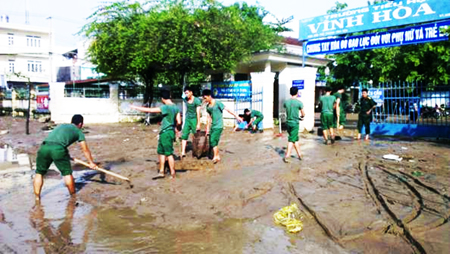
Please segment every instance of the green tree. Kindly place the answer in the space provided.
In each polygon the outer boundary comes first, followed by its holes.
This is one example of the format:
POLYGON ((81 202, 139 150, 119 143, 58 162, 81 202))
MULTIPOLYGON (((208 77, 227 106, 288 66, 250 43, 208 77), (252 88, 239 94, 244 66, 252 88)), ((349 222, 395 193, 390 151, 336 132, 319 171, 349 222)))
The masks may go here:
POLYGON ((209 70, 218 70, 229 71, 236 67, 239 62, 249 59, 253 52, 271 49, 277 46, 281 40, 277 33, 282 31, 283 23, 273 24, 265 24, 262 19, 269 13, 257 6, 249 6, 245 3, 226 6, 212 0, 193 1, 170 0, 166 1, 150 2, 145 4, 121 2, 106 6, 97 11, 90 17, 90 21, 82 30, 85 36, 93 40, 88 50, 91 61, 97 65, 97 70, 111 77, 145 84, 145 91, 144 102, 151 102, 153 95, 153 90, 156 80, 178 84, 182 84, 186 77, 198 77, 200 73, 204 73, 209 70))

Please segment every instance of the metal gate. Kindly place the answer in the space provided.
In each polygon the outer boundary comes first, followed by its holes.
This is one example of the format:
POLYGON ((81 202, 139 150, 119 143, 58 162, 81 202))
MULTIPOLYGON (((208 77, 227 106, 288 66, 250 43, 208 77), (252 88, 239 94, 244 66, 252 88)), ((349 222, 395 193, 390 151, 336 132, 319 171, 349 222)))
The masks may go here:
POLYGON ((235 100, 235 113, 239 115, 243 113, 245 109, 257 110, 258 111, 263 112, 263 87, 257 87, 255 88, 252 84, 252 88, 251 97, 236 97, 235 100))
POLYGON ((360 84, 359 99, 361 95, 362 88, 367 88, 371 97, 378 103, 378 107, 373 111, 373 120, 372 125, 374 134, 385 135, 419 136, 426 137, 443 137, 450 138, 450 85, 431 86, 418 83, 398 82, 393 82, 389 83, 381 83, 377 85, 365 84, 360 84))

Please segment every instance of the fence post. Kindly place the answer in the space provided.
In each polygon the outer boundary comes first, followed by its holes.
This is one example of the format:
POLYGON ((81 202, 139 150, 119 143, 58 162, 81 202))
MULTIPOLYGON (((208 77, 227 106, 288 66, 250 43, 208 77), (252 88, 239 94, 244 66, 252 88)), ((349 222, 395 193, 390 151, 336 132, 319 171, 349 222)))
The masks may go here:
POLYGON ((402 123, 405 124, 406 122, 406 114, 407 110, 406 108, 407 104, 405 100, 406 97, 405 92, 405 87, 407 86, 407 82, 403 82, 402 86, 400 87, 401 97, 403 101, 402 104, 403 102, 403 107, 404 111, 403 109, 402 119, 402 123))
POLYGON ((395 109, 394 111, 395 119, 394 123, 398 123, 398 114, 399 114, 401 110, 400 111, 400 106, 401 106, 397 98, 398 98, 397 93, 397 84, 395 81, 393 84, 393 97, 396 98, 395 101, 395 109))

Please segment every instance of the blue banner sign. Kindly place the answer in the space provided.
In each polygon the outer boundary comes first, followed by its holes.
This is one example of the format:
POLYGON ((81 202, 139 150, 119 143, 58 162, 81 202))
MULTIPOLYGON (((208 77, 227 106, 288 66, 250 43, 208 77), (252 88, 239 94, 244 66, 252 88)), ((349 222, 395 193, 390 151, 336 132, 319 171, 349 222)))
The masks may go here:
POLYGON ((237 98, 242 99, 251 98, 252 94, 251 85, 251 81, 231 81, 227 82, 216 82, 212 83, 212 90, 213 96, 214 98, 223 99, 233 99, 237 98))
POLYGON ((292 87, 296 87, 300 90, 303 90, 304 88, 304 80, 293 80, 292 83, 292 87))
POLYGON ((347 10, 336 13, 303 20, 300 21, 300 29, 299 40, 303 41, 313 39, 365 31, 369 30, 429 22, 439 20, 450 19, 450 4, 448 0, 398 0, 394 2, 390 2, 347 10))
POLYGON ((339 53, 343 52, 354 51, 386 47, 391 47, 403 45, 440 41, 449 39, 449 35, 441 32, 441 30, 450 27, 450 21, 444 21, 431 24, 422 25, 400 29, 392 30, 385 32, 374 33, 355 36, 351 36, 333 39, 310 41, 306 42, 306 53, 310 55, 339 53))
POLYGON ((383 89, 369 88, 368 91, 368 96, 374 100, 377 104, 377 106, 381 106, 384 102, 384 93, 383 89))

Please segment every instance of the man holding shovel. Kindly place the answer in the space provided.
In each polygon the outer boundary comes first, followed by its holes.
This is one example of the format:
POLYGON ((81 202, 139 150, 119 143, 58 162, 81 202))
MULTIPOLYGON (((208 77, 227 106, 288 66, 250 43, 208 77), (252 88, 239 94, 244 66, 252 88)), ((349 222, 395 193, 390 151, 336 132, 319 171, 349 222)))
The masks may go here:
POLYGON ((182 131, 182 145, 181 158, 186 157, 185 151, 189 134, 195 134, 196 131, 200 130, 200 112, 202 103, 200 99, 193 96, 192 88, 188 86, 184 89, 185 99, 186 104, 187 108, 186 113, 184 125, 182 131))
POLYGON ((85 156, 89 163, 89 167, 96 170, 98 167, 94 162, 90 151, 85 140, 85 136, 81 130, 83 126, 83 117, 80 115, 74 115, 71 120, 71 124, 64 124, 60 125, 53 130, 44 141, 37 153, 36 166, 36 174, 33 183, 35 196, 38 202, 40 199, 40 195, 44 180, 43 177, 47 172, 52 162, 54 162, 56 166, 61 173, 63 177, 70 194, 75 194, 75 184, 73 179, 69 153, 67 147, 77 141, 79 144, 85 156))
POLYGON ((181 117, 179 109, 171 100, 170 91, 162 90, 161 93, 162 101, 163 105, 160 107, 156 107, 150 108, 146 107, 142 107, 131 105, 130 108, 140 111, 150 113, 161 113, 163 117, 161 124, 159 135, 158 143, 157 152, 159 156, 160 167, 159 174, 155 178, 165 178, 164 170, 166 158, 169 165, 170 170, 171 178, 175 178, 174 156, 173 155, 174 150, 173 147, 173 143, 175 140, 175 128, 181 127, 181 117))
POLYGON ((214 153, 213 162, 214 164, 220 161, 221 159, 219 155, 219 150, 218 146, 223 129, 223 110, 225 110, 235 117, 239 122, 244 121, 239 116, 232 111, 225 107, 223 103, 212 98, 211 90, 205 89, 202 94, 204 100, 207 104, 208 120, 206 128, 206 133, 210 135, 210 139, 209 140, 210 144, 210 148, 212 148, 214 153))

